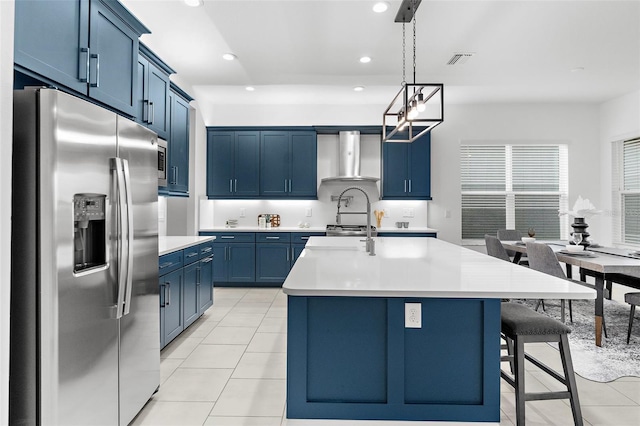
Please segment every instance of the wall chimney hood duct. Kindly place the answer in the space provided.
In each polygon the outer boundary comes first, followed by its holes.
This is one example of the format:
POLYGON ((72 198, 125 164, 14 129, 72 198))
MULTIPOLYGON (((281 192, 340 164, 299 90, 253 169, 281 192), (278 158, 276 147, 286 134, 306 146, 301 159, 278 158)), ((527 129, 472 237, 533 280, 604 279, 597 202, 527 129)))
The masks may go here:
POLYGON ((338 176, 333 177, 323 178, 321 182, 377 182, 380 178, 363 176, 360 175, 360 131, 339 131, 339 141, 338 176))

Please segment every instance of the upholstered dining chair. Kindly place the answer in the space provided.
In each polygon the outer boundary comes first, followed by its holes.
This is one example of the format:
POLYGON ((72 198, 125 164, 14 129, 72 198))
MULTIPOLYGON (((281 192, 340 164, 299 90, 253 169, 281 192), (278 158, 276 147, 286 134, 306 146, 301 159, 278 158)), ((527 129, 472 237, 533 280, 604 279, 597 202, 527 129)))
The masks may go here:
MULTIPOLYGON (((530 268, 560 278, 591 288, 595 288, 594 285, 585 282, 567 278, 556 256, 551 247, 542 243, 531 242, 526 244, 530 268)), ((565 323, 565 300, 561 300, 561 314, 562 322, 565 323)), ((573 322, 571 300, 569 300, 569 307, 570 321, 573 322)), ((604 316, 603 318, 603 328, 606 338, 606 328, 604 325, 604 316)), ((538 306, 534 309, 537 310, 538 306)))
POLYGON ((511 263, 511 260, 506 250, 498 238, 494 236, 489 234, 485 234, 485 243, 488 256, 489 255, 511 263))
MULTIPOLYGON (((498 240, 503 241, 521 241, 522 235, 518 230, 512 229, 499 229, 497 232, 497 236, 498 240)), ((527 258, 527 254, 522 254, 520 259, 519 264, 526 265, 528 264, 527 258)), ((516 252, 512 250, 506 250, 506 251, 511 260, 516 254, 516 252)))

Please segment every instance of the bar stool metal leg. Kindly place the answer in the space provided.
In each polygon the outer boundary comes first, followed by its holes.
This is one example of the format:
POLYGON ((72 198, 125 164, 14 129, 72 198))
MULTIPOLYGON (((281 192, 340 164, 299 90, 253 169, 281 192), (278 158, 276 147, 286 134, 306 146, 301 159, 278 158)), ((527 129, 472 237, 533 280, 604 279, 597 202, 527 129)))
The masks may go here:
POLYGON ((631 306, 629 322, 627 340, 627 344, 629 344, 631 335, 633 322, 635 313, 635 307, 637 306, 632 304, 631 306))

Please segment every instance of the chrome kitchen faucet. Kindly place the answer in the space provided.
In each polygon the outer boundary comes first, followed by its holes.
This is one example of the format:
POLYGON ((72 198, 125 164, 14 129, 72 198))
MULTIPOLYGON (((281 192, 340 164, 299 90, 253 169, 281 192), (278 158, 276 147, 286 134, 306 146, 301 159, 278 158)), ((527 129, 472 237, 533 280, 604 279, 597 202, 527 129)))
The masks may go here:
POLYGON ((366 215, 367 225, 367 230, 366 228, 367 236, 365 241, 366 243, 366 250, 370 256, 375 256, 375 242, 371 235, 371 207, 370 200, 367 193, 363 189, 359 187, 348 187, 339 195, 337 203, 337 207, 336 224, 341 225, 341 214, 362 214, 366 215), (349 190, 358 190, 363 193, 366 198, 366 212, 340 212, 342 196, 349 190))

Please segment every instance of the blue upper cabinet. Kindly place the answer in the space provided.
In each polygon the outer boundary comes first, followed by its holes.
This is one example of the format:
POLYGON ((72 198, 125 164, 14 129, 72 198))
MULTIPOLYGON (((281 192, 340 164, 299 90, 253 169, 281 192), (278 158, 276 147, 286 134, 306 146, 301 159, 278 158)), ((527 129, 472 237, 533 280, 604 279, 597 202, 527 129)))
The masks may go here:
POLYGON ((170 136, 168 140, 168 187, 169 195, 187 196, 189 191, 189 102, 194 99, 188 95, 172 84, 171 84, 169 93, 170 115, 170 136))
POLYGON ((260 131, 225 131, 209 130, 207 136, 207 194, 209 198, 255 198, 259 196, 260 131))
POLYGON ((315 131, 261 131, 260 196, 264 198, 317 198, 317 137, 315 131))
POLYGON ((431 200, 430 169, 430 133, 428 133, 412 143, 383 143, 383 158, 382 199, 410 199, 431 200))
POLYGON ((14 60, 18 70, 99 101, 129 116, 135 116, 137 83, 139 36, 150 31, 134 17, 116 0, 81 0, 39 1, 17 0, 15 4, 15 49, 14 60))
POLYGON ((137 89, 135 102, 136 108, 136 121, 137 121, 157 133, 160 138, 167 140, 169 136, 170 122, 171 118, 170 111, 170 84, 169 75, 176 72, 148 49, 144 44, 140 43, 140 54, 138 58, 137 89))

